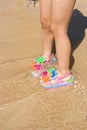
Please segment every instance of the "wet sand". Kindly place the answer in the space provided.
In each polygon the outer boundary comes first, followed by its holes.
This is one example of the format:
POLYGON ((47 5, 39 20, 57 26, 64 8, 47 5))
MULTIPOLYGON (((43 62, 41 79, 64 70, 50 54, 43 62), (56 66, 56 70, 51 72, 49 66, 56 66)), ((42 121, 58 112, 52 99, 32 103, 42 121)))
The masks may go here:
POLYGON ((87 4, 87 0, 81 0, 77 1, 72 17, 70 24, 69 31, 69 35, 72 45, 72 59, 71 63, 72 69, 75 75, 75 86, 64 87, 53 90, 48 91, 43 89, 40 85, 38 79, 31 78, 30 71, 30 65, 33 59, 41 54, 42 50, 41 49, 40 25, 39 18, 39 9, 37 3, 35 9, 31 3, 31 7, 25 0, 3 0, 0 4, 0 130, 87 130, 87 59, 87 4))

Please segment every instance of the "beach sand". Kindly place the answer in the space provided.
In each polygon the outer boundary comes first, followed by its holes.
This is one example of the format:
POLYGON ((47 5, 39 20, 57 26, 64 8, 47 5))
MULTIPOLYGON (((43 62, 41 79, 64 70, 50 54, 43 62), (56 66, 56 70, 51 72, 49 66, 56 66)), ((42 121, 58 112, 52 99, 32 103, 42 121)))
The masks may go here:
POLYGON ((69 35, 72 45, 72 58, 71 63, 72 69, 75 75, 75 85, 67 87, 64 87, 52 90, 46 90, 41 87, 39 83, 39 79, 32 78, 30 74, 30 66, 33 59, 41 54, 42 50, 41 45, 41 31, 39 19, 39 12, 38 3, 37 3, 35 9, 31 3, 30 7, 27 0, 4 0, 1 2, 0 0, 0 130, 87 130, 87 59, 87 4, 87 0, 78 0, 74 9, 69 28, 69 35))

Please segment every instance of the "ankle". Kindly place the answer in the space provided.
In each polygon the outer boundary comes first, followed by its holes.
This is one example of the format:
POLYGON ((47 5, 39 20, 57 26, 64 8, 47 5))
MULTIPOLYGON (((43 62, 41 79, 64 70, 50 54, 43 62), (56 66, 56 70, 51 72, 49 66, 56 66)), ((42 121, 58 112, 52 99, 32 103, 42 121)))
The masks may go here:
POLYGON ((61 77, 68 74, 69 72, 70 74, 70 70, 61 70, 63 71, 58 70, 58 77, 61 77))
POLYGON ((51 55, 52 54, 43 54, 43 57, 46 58, 47 61, 48 59, 51 55))

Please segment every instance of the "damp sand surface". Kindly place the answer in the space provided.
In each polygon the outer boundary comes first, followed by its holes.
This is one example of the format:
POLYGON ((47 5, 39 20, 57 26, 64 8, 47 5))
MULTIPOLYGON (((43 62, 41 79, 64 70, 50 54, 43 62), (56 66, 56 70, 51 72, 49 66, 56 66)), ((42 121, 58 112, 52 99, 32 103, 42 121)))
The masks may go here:
POLYGON ((69 36, 71 40, 73 48, 72 61, 72 69, 75 75, 75 85, 67 87, 62 87, 57 89, 49 90, 45 90, 40 86, 38 77, 35 79, 31 77, 30 72, 30 66, 33 59, 41 54, 42 50, 41 45, 41 38, 40 34, 41 32, 39 18, 39 13, 38 2, 34 8, 33 4, 29 5, 25 0, 1 0, 0 3, 0 130, 87 130, 87 59, 87 4, 87 0, 81 0, 77 1, 72 17, 70 24, 69 31, 69 36))

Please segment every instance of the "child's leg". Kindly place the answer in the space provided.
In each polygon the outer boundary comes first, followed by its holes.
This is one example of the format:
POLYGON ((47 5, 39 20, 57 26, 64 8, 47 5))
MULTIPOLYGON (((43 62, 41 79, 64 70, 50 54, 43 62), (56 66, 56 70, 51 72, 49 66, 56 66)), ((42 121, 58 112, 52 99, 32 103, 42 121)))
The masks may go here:
POLYGON ((51 21, 52 25, 51 23, 51 29, 54 35, 56 43, 56 48, 58 60, 58 64, 59 76, 60 76, 66 73, 69 69, 70 60, 71 46, 70 41, 67 34, 68 27, 69 23, 72 13, 74 5, 76 0, 52 0, 52 4, 51 21))
POLYGON ((50 17, 51 18, 50 14, 52 13, 50 13, 51 7, 51 0, 40 0, 40 17, 42 29, 41 32, 42 30, 42 44, 43 56, 47 58, 51 55, 52 47, 52 43, 53 37, 52 33, 50 29, 51 22, 50 19, 51 21, 50 17))

